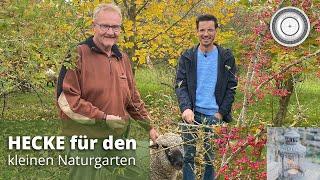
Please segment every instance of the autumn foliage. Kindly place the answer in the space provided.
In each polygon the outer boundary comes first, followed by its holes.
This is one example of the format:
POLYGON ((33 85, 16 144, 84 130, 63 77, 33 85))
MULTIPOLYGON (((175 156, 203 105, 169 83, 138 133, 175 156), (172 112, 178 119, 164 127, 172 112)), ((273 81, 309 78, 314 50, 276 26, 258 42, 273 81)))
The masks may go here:
POLYGON ((214 130, 216 138, 212 140, 216 150, 216 156, 217 158, 216 167, 218 167, 216 177, 227 180, 232 179, 266 179, 266 173, 265 169, 266 163, 264 148, 266 143, 266 130, 264 126, 252 127, 251 129, 247 129, 242 127, 220 126, 216 126, 214 130))

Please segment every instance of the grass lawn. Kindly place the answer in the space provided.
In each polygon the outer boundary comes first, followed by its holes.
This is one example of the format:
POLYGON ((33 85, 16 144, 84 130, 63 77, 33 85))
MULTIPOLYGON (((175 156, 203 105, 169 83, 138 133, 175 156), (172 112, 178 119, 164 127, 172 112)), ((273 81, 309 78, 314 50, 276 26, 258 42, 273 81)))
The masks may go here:
MULTIPOLYGON (((319 127, 320 125, 320 79, 312 78, 310 77, 305 79, 305 81, 298 83, 295 88, 296 92, 292 94, 288 108, 287 116, 284 123, 284 126, 307 127, 319 127), (297 115, 300 109, 302 119, 297 116, 297 115)), ((248 112, 248 122, 254 123, 261 121, 270 123, 276 115, 279 105, 278 103, 279 99, 278 97, 267 95, 263 101, 260 101, 249 107, 248 112)), ((236 102, 241 104, 243 99, 243 95, 238 91, 236 97, 236 102)), ((240 109, 236 109, 234 112, 234 117, 238 117, 239 112, 240 114, 240 109)))

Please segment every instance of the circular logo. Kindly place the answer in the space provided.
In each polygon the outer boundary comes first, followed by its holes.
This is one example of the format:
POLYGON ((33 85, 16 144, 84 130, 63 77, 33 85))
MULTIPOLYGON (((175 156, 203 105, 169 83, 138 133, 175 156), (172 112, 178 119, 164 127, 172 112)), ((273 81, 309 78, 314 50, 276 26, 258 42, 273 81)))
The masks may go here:
POLYGON ((288 47, 292 47, 296 46, 300 44, 308 37, 310 30, 310 22, 306 14, 301 10, 295 7, 284 7, 277 11, 272 17, 270 24, 270 30, 273 37, 278 43, 284 46, 288 47))

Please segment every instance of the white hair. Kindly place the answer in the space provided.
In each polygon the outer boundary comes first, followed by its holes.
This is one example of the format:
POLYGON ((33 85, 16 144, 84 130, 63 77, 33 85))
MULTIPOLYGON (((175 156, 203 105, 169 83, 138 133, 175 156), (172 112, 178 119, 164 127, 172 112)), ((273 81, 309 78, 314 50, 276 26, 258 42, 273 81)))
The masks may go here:
POLYGON ((109 11, 118 13, 122 21, 122 18, 121 9, 116 5, 112 3, 108 3, 110 4, 101 4, 97 6, 94 10, 93 16, 93 20, 95 20, 98 15, 101 11, 109 11))

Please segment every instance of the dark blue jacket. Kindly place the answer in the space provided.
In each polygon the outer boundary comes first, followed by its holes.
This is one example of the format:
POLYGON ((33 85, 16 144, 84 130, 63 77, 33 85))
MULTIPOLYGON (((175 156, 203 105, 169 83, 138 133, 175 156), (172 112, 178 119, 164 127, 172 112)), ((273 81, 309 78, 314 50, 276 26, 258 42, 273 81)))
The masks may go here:
MULTIPOLYGON (((232 50, 222 48, 221 46, 216 45, 219 53, 218 58, 218 75, 216 87, 215 92, 216 101, 219 107, 218 112, 223 115, 223 121, 228 122, 232 121, 231 112, 231 108, 234 101, 234 97, 237 84, 237 79, 235 75, 236 70, 235 59, 231 51, 232 50)), ((176 85, 175 87, 181 112, 187 109, 190 109, 194 111, 195 105, 196 96, 197 74, 197 50, 199 45, 187 50, 183 53, 179 59, 179 63, 178 68, 176 74, 176 85)), ((210 77, 207 78, 210 79, 210 77)))

